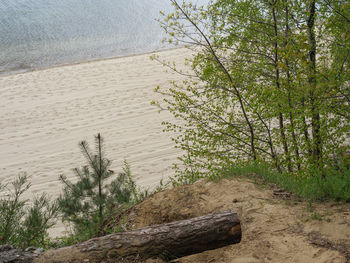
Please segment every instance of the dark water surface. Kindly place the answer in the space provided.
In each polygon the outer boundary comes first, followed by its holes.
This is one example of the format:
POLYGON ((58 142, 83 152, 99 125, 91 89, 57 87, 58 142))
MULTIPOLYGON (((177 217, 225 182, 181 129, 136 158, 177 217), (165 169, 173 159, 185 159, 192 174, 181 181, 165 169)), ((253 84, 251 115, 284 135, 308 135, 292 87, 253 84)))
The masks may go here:
MULTIPOLYGON (((168 0, 0 0, 0 74, 30 70, 58 65, 67 64, 97 59, 141 53, 169 47, 161 43, 164 33, 155 19, 159 17, 159 11, 171 12, 173 8, 168 0)), ((201 4, 208 1, 202 0, 192 1, 201 4)))

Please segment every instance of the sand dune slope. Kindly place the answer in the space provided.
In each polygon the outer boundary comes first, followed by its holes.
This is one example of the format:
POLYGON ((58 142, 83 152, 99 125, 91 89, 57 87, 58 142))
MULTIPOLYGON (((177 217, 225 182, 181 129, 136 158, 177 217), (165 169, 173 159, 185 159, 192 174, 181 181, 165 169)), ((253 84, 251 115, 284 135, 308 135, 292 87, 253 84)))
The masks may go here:
POLYGON ((131 229, 136 229, 151 225, 169 222, 230 210, 237 212, 241 221, 242 231, 242 239, 241 243, 189 256, 173 261, 179 263, 206 263, 210 262, 231 263, 261 263, 265 262, 274 263, 343 263, 350 262, 350 207, 346 204, 327 203, 319 204, 313 204, 313 209, 308 208, 307 203, 299 201, 288 193, 275 189, 263 189, 246 179, 226 179, 216 183, 203 180, 192 185, 185 185, 153 195, 134 207, 129 214, 127 226, 131 229))
MULTIPOLYGON (((181 78, 178 74, 164 72, 165 68, 157 62, 149 60, 150 54, 141 55, 52 68, 33 72, 0 77, 0 182, 8 182, 20 172, 27 172, 32 178, 32 188, 28 194, 46 192, 55 197, 62 187, 58 182, 58 176, 62 173, 71 178, 73 174, 70 169, 84 165, 84 159, 78 147, 78 142, 85 139, 93 146, 93 135, 100 132, 105 139, 106 151, 109 159, 113 161, 112 169, 119 171, 125 158, 129 163, 133 174, 138 183, 143 186, 154 186, 162 178, 168 177, 172 172, 170 168, 178 153, 173 147, 169 134, 162 133, 161 122, 171 118, 170 113, 163 111, 158 114, 158 109, 149 103, 158 96, 152 91, 158 85, 170 85, 169 80, 181 78)), ((159 52, 160 57, 181 62, 189 52, 183 49, 159 52)))

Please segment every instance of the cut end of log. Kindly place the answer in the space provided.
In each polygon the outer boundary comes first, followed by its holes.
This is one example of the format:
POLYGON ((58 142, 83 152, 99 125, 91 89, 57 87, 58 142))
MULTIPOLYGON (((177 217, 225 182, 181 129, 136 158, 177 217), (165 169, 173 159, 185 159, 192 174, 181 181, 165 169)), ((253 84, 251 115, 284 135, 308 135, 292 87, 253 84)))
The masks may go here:
POLYGON ((230 229, 229 234, 236 237, 238 240, 239 238, 239 241, 234 243, 239 243, 241 239, 241 225, 239 224, 235 226, 230 229))

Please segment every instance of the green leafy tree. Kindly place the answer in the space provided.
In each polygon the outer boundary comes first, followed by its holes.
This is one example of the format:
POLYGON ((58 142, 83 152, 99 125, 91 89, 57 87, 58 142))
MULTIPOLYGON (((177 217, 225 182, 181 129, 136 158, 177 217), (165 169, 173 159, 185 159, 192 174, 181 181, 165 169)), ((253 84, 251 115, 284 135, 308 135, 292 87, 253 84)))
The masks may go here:
POLYGON ((115 173, 110 169, 111 163, 105 156, 102 137, 99 133, 95 138, 96 149, 96 153, 92 153, 86 141, 79 142, 79 146, 88 164, 80 168, 73 169, 78 180, 74 183, 68 180, 65 176, 61 175, 60 180, 64 185, 64 189, 58 200, 60 209, 64 220, 73 223, 75 233, 80 240, 87 239, 97 234, 102 230, 103 223, 106 218, 126 204, 130 204, 139 201, 143 196, 139 193, 134 181, 132 180, 129 166, 125 163, 124 171, 107 184, 106 180, 110 179, 115 173))
POLYGON ((177 177, 187 179, 194 174, 198 177, 210 175, 215 176, 225 167, 246 161, 267 162, 279 172, 284 172, 304 174, 314 169, 323 170, 342 147, 349 147, 345 139, 349 137, 350 126, 349 121, 349 42, 341 41, 349 37, 349 24, 347 20, 350 5, 345 1, 327 1, 305 0, 292 1, 270 0, 221 0, 211 1, 207 7, 199 7, 184 1, 182 3, 172 0, 176 12, 164 16, 161 25, 168 34, 170 41, 184 44, 193 51, 193 57, 187 60, 191 68, 189 72, 182 72, 170 63, 162 61, 159 62, 188 77, 183 83, 176 83, 169 89, 156 88, 164 96, 164 101, 158 104, 163 108, 167 108, 180 122, 165 123, 166 131, 175 131, 178 135, 173 141, 187 153, 180 159, 182 164, 178 164, 177 177))

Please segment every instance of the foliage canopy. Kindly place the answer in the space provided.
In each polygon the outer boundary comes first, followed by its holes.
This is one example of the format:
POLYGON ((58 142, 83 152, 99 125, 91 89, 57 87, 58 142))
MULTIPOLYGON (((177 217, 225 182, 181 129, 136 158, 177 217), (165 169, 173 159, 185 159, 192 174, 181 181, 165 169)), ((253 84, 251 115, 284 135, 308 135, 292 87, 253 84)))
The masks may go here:
POLYGON ((156 89, 166 96, 159 106, 169 109, 180 122, 165 123, 166 131, 176 131, 178 135, 174 139, 178 146, 188 152, 180 159, 184 165, 178 171, 179 181, 209 175, 214 176, 225 167, 246 161, 267 162, 279 172, 285 172, 303 174, 311 170, 322 170, 333 164, 335 159, 344 159, 349 148, 350 118, 350 3, 344 0, 331 1, 325 0, 240 0, 221 0, 211 1, 207 7, 199 7, 189 3, 172 0, 176 12, 164 16, 160 23, 167 33, 170 41, 184 44, 193 51, 193 57, 188 60, 192 70, 185 74, 189 77, 181 83, 176 83, 168 90, 156 89))

